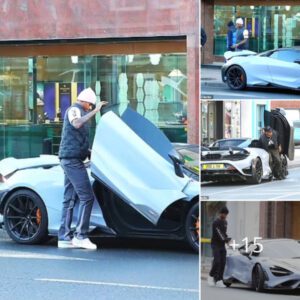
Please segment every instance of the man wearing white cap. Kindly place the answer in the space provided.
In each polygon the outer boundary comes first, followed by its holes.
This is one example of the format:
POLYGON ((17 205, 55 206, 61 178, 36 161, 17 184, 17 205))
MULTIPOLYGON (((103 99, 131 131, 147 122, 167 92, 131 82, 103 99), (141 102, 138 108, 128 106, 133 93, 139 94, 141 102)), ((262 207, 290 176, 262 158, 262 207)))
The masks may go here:
POLYGON ((58 248, 74 248, 97 249, 97 246, 90 241, 88 237, 89 223, 94 199, 94 195, 86 169, 83 162, 89 155, 89 128, 88 121, 108 102, 102 101, 90 112, 91 106, 96 104, 96 96, 94 92, 91 88, 86 88, 77 96, 77 102, 68 109, 65 114, 59 153, 60 162, 65 174, 65 188, 61 224, 58 235, 58 248), (71 231, 71 226, 73 214, 73 210, 77 198, 79 200, 78 219, 75 231, 73 235, 71 231))
POLYGON ((249 47, 249 34, 248 30, 244 28, 244 22, 242 18, 238 18, 236 21, 236 44, 235 44, 230 47, 234 49, 237 51, 247 50, 249 47))

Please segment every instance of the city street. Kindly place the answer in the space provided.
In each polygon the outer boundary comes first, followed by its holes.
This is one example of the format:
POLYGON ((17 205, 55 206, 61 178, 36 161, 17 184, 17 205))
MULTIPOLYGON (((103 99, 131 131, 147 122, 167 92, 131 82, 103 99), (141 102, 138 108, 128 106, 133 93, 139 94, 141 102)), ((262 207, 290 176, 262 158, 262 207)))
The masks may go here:
POLYGON ((73 249, 58 249, 54 239, 43 245, 25 246, 14 243, 6 235, 3 230, 0 230, 0 258, 1 272, 0 279, 1 285, 0 300, 39 299, 65 299, 103 299, 107 300, 114 299, 150 299, 179 299, 198 299, 198 256, 191 252, 185 246, 180 243, 161 241, 136 241, 103 239, 96 241, 100 249, 96 251, 73 249))
POLYGON ((300 167, 290 169, 288 177, 284 180, 274 180, 270 182, 265 181, 258 185, 251 185, 244 183, 201 183, 201 194, 203 200, 264 200, 300 200, 300 192, 299 188, 300 176, 300 167))
POLYGON ((276 292, 258 293, 249 288, 242 285, 237 285, 237 284, 232 287, 228 288, 219 288, 211 287, 207 285, 206 281, 203 281, 201 288, 201 300, 219 299, 226 300, 242 300, 240 299, 247 300, 277 300, 298 299, 300 294, 299 292, 284 293, 280 292, 276 292))
POLYGON ((255 100, 259 99, 274 100, 283 100, 287 99, 294 100, 300 100, 300 92, 295 91, 286 89, 276 88, 248 88, 244 90, 238 91, 231 90, 222 80, 221 75, 221 63, 220 66, 210 67, 201 67, 201 99, 211 99, 218 100, 235 99, 239 100, 248 99, 255 100))
POLYGON ((299 100, 300 96, 300 93, 294 91, 277 89, 273 88, 248 88, 245 90, 239 91, 235 91, 230 89, 224 84, 221 86, 213 86, 208 85, 208 86, 201 84, 201 99, 207 99, 207 100, 211 99, 218 100, 234 99, 241 100, 246 99, 257 100, 255 99, 280 100, 288 99, 293 100, 299 100))

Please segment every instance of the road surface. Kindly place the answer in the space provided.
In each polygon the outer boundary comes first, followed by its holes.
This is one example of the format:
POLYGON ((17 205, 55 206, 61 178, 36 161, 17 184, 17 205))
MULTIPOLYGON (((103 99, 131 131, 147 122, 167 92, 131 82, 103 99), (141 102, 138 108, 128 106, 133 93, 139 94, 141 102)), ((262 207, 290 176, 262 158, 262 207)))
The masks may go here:
POLYGON ((124 241, 104 240, 99 241, 99 250, 95 251, 72 249, 58 249, 54 240, 44 245, 26 246, 16 244, 6 237, 2 230, 0 230, 0 282, 1 286, 0 293, 0 300, 22 300, 26 299, 37 300, 54 300, 101 299, 105 300, 118 299, 130 300, 157 299, 170 300, 176 299, 181 300, 185 299, 198 300, 199 289, 198 266, 198 256, 180 244, 173 242, 122 240, 124 241))
POLYGON ((251 185, 244 183, 202 183, 201 190, 202 200, 272 200, 300 200, 300 168, 298 167, 289 170, 289 176, 284 180, 274 180, 270 182, 266 181, 258 185, 251 185))

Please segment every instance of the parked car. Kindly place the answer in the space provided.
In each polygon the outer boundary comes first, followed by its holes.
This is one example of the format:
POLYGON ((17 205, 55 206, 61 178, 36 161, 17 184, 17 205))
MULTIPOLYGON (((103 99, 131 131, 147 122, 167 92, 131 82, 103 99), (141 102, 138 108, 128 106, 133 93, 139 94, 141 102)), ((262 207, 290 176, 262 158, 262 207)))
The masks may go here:
POLYGON ((222 78, 224 83, 227 83, 228 87, 234 90, 241 90, 247 87, 265 87, 270 86, 286 88, 300 91, 300 47, 294 47, 292 48, 285 48, 272 50, 258 54, 248 50, 233 52, 231 51, 225 52, 224 56, 226 61, 222 68, 222 78))
MULTIPOLYGON (((97 127, 92 152, 91 161, 86 166, 89 173, 96 199, 94 203, 90 224, 90 233, 96 236, 108 235, 118 237, 139 237, 185 240, 196 252, 199 248, 199 183, 184 173, 179 155, 164 134, 146 119, 132 110, 128 108, 120 118, 111 111, 103 115, 97 127)), ((16 242, 24 244, 33 244, 42 242, 48 235, 56 236, 60 225, 64 186, 64 176, 63 171, 56 156, 47 155, 35 158, 21 159, 9 158, 3 159, 0 163, 0 213, 3 214, 5 228, 10 237, 16 242)), ((76 202, 72 227, 75 228, 78 203, 76 202)))
POLYGON ((254 288, 257 292, 262 292, 266 290, 293 290, 300 289, 300 246, 299 241, 288 239, 272 239, 268 240, 260 240, 259 245, 253 242, 249 244, 249 248, 247 252, 245 244, 236 251, 228 250, 227 259, 224 275, 224 284, 228 287, 235 283, 241 283, 254 288), (264 250, 260 251, 262 246, 264 250))
MULTIPOLYGON (((271 180, 273 177, 272 171, 269 162, 269 153, 262 148, 258 140, 241 139, 245 141, 238 146, 222 146, 217 140, 216 145, 221 145, 218 147, 209 147, 209 150, 201 151, 201 181, 245 181, 251 184, 258 184, 262 182, 262 180, 271 180)), ((282 147, 282 152, 281 157, 283 169, 282 176, 284 179, 288 174, 288 158, 293 161, 294 157, 294 150, 293 129, 288 122, 281 110, 274 110, 270 112, 265 111, 265 124, 270 124, 272 128, 273 128, 279 132, 280 140, 282 147)), ((229 138, 227 145, 233 144, 229 138)))

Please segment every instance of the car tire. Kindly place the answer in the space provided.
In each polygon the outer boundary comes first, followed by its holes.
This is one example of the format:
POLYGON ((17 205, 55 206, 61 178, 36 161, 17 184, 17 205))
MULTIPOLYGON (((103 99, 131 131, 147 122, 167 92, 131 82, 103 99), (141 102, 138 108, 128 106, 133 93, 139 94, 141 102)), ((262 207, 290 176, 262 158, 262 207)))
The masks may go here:
POLYGON ((232 284, 232 282, 228 280, 223 280, 224 285, 229 288, 232 284))
POLYGON ((260 158, 256 158, 256 160, 254 168, 252 168, 252 176, 247 179, 248 183, 251 184, 260 184, 262 180, 263 172, 261 159, 260 158))
POLYGON ((286 178, 288 174, 288 165, 287 160, 285 156, 283 156, 282 161, 282 173, 281 177, 282 179, 286 179, 286 178))
POLYGON ((254 268, 252 274, 252 285, 255 291, 259 292, 263 292, 264 291, 264 287, 265 277, 264 272, 260 264, 257 264, 254 268))
POLYGON ((185 222, 185 231, 186 239, 189 245, 192 249, 194 251, 199 254, 200 228, 199 207, 199 202, 198 202, 191 206, 191 207, 188 211, 185 222))
POLYGON ((12 193, 7 200, 3 211, 4 223, 6 230, 11 239, 20 244, 37 244, 43 242, 48 236, 48 220, 47 211, 44 203, 38 195, 32 191, 25 189, 21 189, 12 193))
POLYGON ((227 80, 226 81, 229 88, 233 90, 241 90, 245 89, 247 85, 247 81, 246 74, 243 68, 237 65, 233 65, 227 70, 226 75, 227 80))

